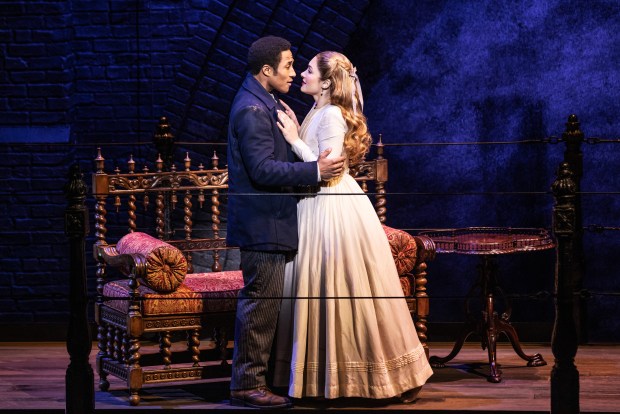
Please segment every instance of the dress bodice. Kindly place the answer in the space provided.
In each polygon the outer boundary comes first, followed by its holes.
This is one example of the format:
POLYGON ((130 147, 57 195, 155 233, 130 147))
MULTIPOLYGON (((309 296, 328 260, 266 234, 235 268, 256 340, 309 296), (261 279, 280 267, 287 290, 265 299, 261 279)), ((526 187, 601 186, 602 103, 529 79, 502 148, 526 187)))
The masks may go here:
POLYGON ((347 130, 346 123, 339 107, 330 104, 317 109, 312 109, 308 114, 301 125, 300 134, 301 142, 297 141, 293 146, 293 151, 305 161, 312 161, 317 160, 321 152, 328 148, 333 148, 328 158, 340 157, 343 153, 344 136, 347 130))

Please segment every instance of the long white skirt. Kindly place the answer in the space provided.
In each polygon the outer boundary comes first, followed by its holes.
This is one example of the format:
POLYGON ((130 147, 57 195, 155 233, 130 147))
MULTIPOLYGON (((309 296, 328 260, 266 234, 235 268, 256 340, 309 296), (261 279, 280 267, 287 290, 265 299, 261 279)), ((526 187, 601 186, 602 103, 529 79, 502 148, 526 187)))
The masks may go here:
POLYGON ((298 204, 299 246, 295 260, 287 265, 284 296, 295 299, 284 299, 279 317, 274 385, 289 386, 289 395, 298 399, 305 396, 388 398, 423 384, 433 374, 417 335, 406 303, 386 235, 369 199, 350 175, 345 174, 337 184, 321 188, 317 196, 304 198, 298 204))

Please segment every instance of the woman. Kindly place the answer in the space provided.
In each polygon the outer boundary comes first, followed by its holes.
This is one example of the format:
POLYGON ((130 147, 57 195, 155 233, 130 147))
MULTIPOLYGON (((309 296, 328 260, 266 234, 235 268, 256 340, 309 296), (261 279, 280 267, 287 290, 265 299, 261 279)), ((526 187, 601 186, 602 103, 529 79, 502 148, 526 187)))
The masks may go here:
MULTIPOLYGON (((405 402, 412 402, 432 372, 416 333, 403 293, 387 239, 370 201, 353 178, 347 173, 321 185, 316 196, 302 198, 298 204, 299 247, 297 257, 286 269, 284 298, 280 312, 275 385, 288 386, 290 396, 297 398, 304 396, 386 398, 398 396, 405 402)), ((323 149, 332 148, 331 158, 346 154, 349 165, 362 160, 370 147, 371 139, 362 110, 362 95, 355 69, 345 55, 327 50, 314 57, 302 75, 301 91, 313 96, 315 103, 300 127, 289 107, 278 113, 279 127, 297 155, 305 161, 316 160, 323 149)))

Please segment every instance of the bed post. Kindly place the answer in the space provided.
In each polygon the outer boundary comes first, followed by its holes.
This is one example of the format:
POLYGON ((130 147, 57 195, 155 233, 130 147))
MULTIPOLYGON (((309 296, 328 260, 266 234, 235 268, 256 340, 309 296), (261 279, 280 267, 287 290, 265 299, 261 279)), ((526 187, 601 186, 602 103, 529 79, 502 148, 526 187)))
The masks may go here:
POLYGON ((553 232, 556 239, 555 300, 555 307, 556 311, 551 346, 555 361, 551 374, 551 413, 579 413, 579 373, 574 363, 574 359, 578 348, 578 334, 574 311, 578 299, 575 294, 575 284, 574 261, 575 241, 579 240, 576 213, 576 184, 572 178, 572 173, 567 162, 563 162, 560 166, 557 178, 552 185, 552 191, 554 195, 554 201, 552 221, 553 232))
MULTIPOLYGON (((575 292, 580 291, 583 286, 583 278, 585 271, 583 244, 583 230, 581 196, 581 179, 583 175, 583 155, 581 151, 581 145, 584 140, 584 135, 580 128, 580 122, 575 114, 569 116, 566 125, 566 130, 561 136, 566 145, 563 162, 567 163, 572 173, 572 179, 575 185, 574 205, 575 211, 575 221, 574 236, 572 244, 573 261, 569 270, 572 274, 571 279, 573 280, 575 292)), ((587 318, 587 309, 585 299, 579 298, 575 301, 573 310, 579 343, 584 344, 588 342, 587 318)))
POLYGON ((88 299, 87 295, 85 249, 85 239, 88 232, 88 211, 85 205, 87 187, 83 179, 83 175, 78 165, 74 164, 70 169, 68 181, 64 189, 68 201, 68 205, 65 211, 65 233, 69 240, 70 268, 69 275, 70 291, 69 295, 70 311, 67 339, 67 349, 70 356, 70 362, 66 372, 65 380, 66 392, 66 414, 89 414, 94 412, 95 405, 94 394, 94 376, 92 368, 89 362, 89 356, 91 349, 91 341, 87 313, 88 299))

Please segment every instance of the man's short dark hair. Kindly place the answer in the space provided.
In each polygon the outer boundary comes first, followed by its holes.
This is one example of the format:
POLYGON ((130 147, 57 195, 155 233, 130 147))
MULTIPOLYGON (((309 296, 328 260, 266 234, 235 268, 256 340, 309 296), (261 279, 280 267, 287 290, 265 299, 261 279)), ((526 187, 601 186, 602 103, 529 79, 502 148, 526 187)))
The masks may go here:
POLYGON ((267 36, 257 39, 250 47, 248 53, 248 66, 251 74, 255 75, 259 73, 262 67, 266 64, 270 66, 277 71, 281 58, 281 52, 286 51, 291 49, 291 45, 289 41, 280 37, 274 36, 267 36))

